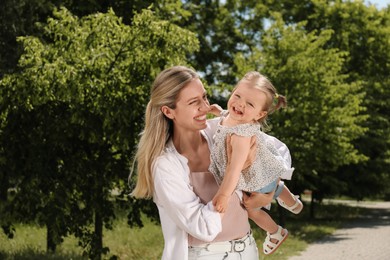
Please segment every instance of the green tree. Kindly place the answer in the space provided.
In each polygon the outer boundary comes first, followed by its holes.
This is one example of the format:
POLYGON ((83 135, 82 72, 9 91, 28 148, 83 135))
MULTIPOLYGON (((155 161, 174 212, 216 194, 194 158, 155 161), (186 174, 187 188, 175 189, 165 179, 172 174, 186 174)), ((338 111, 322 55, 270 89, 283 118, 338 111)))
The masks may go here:
MULTIPOLYGON (((390 53, 389 40, 389 7, 382 10, 364 5, 362 1, 351 1, 307 0, 298 2, 289 0, 282 1, 268 1, 260 3, 253 1, 242 3, 238 1, 226 1, 225 5, 217 1, 200 1, 192 2, 185 6, 196 15, 189 20, 189 28, 197 32, 202 32, 199 36, 202 48, 195 58, 195 67, 201 68, 210 82, 216 83, 224 89, 237 80, 236 73, 242 69, 231 63, 238 54, 249 58, 257 50, 263 50, 264 38, 264 30, 273 19, 272 11, 281 13, 285 25, 298 26, 308 32, 318 33, 327 30, 331 31, 326 42, 322 45, 321 49, 337 50, 341 51, 343 61, 341 67, 337 67, 344 83, 348 84, 358 84, 365 95, 360 110, 354 123, 367 130, 363 135, 354 133, 346 140, 356 153, 363 155, 369 160, 344 160, 335 167, 331 164, 322 169, 323 175, 332 176, 328 181, 324 180, 317 182, 317 188, 310 185, 306 187, 316 189, 318 197, 346 194, 360 199, 385 193, 389 193, 390 186, 387 181, 390 176, 388 171, 389 157, 389 119, 387 111, 389 100, 389 80, 387 75, 389 70, 388 62, 390 53), (366 120, 361 120, 359 114, 363 117, 368 116, 366 120), (202 14, 198 14, 198 10, 202 10, 202 14)), ((265 63, 271 59, 280 61, 282 66, 290 53, 281 56, 276 50, 274 54, 263 58, 265 63)), ((297 45, 300 39, 295 39, 288 44, 297 45)), ((324 67, 323 63, 319 62, 316 68, 320 70, 324 67)), ((216 101, 224 102, 224 98, 216 97, 216 101)), ((267 71, 267 65, 263 65, 262 71, 267 71)), ((300 186, 308 184, 303 181, 300 186)))
POLYGON ((0 13, 0 79, 5 73, 9 73, 16 67, 17 61, 22 50, 16 43, 16 37, 27 33, 31 34, 35 33, 34 22, 36 22, 38 17, 46 19, 46 16, 41 17, 42 13, 48 14, 45 11, 48 5, 43 6, 43 0, 36 0, 28 1, 32 4, 30 6, 27 1, 4 0, 1 4, 0 13))
POLYGON ((284 8, 291 5, 296 1, 278 1, 270 7, 283 13, 284 19, 290 23, 296 23, 302 21, 307 21, 305 27, 307 31, 330 29, 334 32, 325 46, 327 48, 337 48, 349 54, 344 62, 342 70, 349 75, 349 82, 360 81, 366 94, 363 104, 367 109, 368 118, 362 126, 369 130, 364 135, 354 141, 353 145, 369 158, 369 160, 343 167, 334 172, 343 181, 348 182, 347 186, 338 191, 342 194, 349 195, 359 199, 375 196, 390 196, 390 187, 389 183, 390 175, 389 171, 390 121, 388 110, 388 105, 390 101, 389 76, 390 44, 389 40, 390 36, 390 11, 389 6, 381 10, 377 10, 374 6, 367 6, 361 1, 341 1, 318 0, 314 1, 302 1, 293 8, 284 8))
POLYGON ((19 73, 7 75, 0 81, 1 127, 0 138, 2 145, 1 156, 1 177, 8 180, 9 187, 17 190, 7 205, 2 206, 2 226, 18 220, 27 221, 36 219, 48 228, 48 246, 53 250, 63 236, 71 233, 77 236, 91 258, 98 258, 109 250, 102 245, 103 225, 109 227, 115 215, 114 207, 116 202, 127 206, 135 217, 130 216, 131 224, 139 224, 139 214, 141 203, 129 201, 125 195, 129 192, 126 181, 131 163, 132 151, 142 126, 142 117, 152 80, 161 69, 173 64, 185 64, 186 55, 197 50, 198 44, 194 34, 167 21, 159 20, 149 9, 135 15, 131 26, 125 25, 112 11, 90 15, 80 19, 64 9, 54 12, 54 17, 48 19, 43 38, 29 37, 19 38, 25 48, 19 63, 19 73))
POLYGON ((198 0, 196 1, 184 1, 183 8, 193 14, 187 19, 182 19, 178 21, 179 25, 196 33, 200 43, 200 51, 194 56, 190 58, 191 63, 197 70, 201 71, 206 81, 211 84, 234 84, 236 78, 229 72, 237 70, 234 63, 234 56, 238 53, 251 53, 253 49, 258 46, 264 25, 267 9, 264 3, 257 1, 239 1, 233 0, 221 1, 217 0, 211 1, 198 0))
POLYGON ((321 192, 321 194, 334 194, 341 187, 348 184, 345 182, 340 182, 338 176, 328 173, 346 164, 362 161, 365 157, 351 143, 363 134, 365 129, 361 125, 367 117, 362 114, 363 109, 361 106, 364 98, 361 83, 348 81, 348 76, 341 71, 347 54, 334 49, 324 48, 332 36, 332 30, 308 33, 303 29, 304 23, 287 26, 279 16, 275 14, 276 20, 265 33, 261 42, 262 48, 255 51, 248 58, 242 55, 237 57, 235 61, 241 75, 249 70, 259 70, 270 78, 280 92, 286 95, 288 100, 288 108, 271 116, 272 133, 284 141, 290 149, 296 169, 291 186, 295 192, 301 192, 305 189, 310 189, 321 192))
POLYGON ((10 73, 15 70, 19 58, 23 51, 22 46, 16 42, 17 37, 29 35, 32 36, 41 36, 40 24, 44 23, 51 14, 55 8, 65 7, 74 14, 80 17, 86 16, 98 12, 106 12, 110 7, 114 10, 117 16, 122 17, 125 24, 130 25, 134 15, 136 13, 156 2, 157 1, 144 1, 140 0, 128 1, 115 1, 111 0, 103 1, 94 0, 84 1, 62 0, 2 0, 0 11, 0 78, 6 73, 10 73))

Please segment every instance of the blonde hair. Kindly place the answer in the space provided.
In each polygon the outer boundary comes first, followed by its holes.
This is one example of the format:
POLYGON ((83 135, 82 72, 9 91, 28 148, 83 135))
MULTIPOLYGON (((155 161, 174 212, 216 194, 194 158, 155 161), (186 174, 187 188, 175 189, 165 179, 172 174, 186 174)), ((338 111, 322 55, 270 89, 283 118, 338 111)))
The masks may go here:
POLYGON ((245 74, 244 76, 238 83, 233 90, 232 93, 236 90, 239 84, 244 81, 248 81, 253 85, 251 86, 265 93, 267 98, 265 106, 262 109, 268 113, 265 116, 259 119, 258 121, 264 129, 269 129, 267 122, 268 115, 272 114, 274 112, 279 109, 287 106, 287 102, 286 97, 278 94, 276 89, 268 78, 260 73, 256 71, 252 71, 245 74))
MULTIPOLYGON (((150 198, 153 196, 154 186, 152 172, 153 164, 157 157, 161 155, 164 148, 167 142, 173 134, 173 122, 162 113, 161 108, 165 105, 175 110, 177 98, 181 90, 194 79, 199 77, 195 71, 189 68, 182 66, 174 66, 163 71, 157 76, 152 86, 150 100, 147 105, 145 113, 145 123, 137 149, 134 162, 137 162, 137 172, 138 176, 136 185, 131 195, 137 198, 150 198)), ((134 169, 134 163, 129 178, 129 182, 134 169)))

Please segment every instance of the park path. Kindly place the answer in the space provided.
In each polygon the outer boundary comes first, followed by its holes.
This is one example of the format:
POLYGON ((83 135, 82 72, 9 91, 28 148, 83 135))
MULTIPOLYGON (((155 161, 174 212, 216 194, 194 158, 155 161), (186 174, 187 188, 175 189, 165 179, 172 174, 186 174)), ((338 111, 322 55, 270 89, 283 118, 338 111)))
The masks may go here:
POLYGON ((347 223, 331 235, 326 237, 315 243, 310 244, 307 249, 297 256, 290 257, 289 260, 350 260, 390 260, 390 202, 356 202, 350 201, 348 202, 342 202, 349 205, 369 208, 369 213, 349 223, 347 223))

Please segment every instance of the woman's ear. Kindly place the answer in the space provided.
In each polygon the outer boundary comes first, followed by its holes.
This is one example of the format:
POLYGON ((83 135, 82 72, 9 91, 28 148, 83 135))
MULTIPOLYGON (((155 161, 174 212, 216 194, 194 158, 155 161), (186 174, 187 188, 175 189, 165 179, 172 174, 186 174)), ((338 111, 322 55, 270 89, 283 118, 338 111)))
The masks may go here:
POLYGON ((161 108, 161 112, 168 118, 173 120, 174 118, 174 113, 173 109, 172 109, 167 106, 162 106, 161 108))

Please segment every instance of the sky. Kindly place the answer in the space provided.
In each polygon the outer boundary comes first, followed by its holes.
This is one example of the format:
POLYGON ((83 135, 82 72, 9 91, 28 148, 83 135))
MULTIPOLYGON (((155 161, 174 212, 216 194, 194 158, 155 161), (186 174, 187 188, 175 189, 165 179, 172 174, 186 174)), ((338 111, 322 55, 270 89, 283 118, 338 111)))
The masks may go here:
POLYGON ((367 0, 363 1, 366 3, 370 3, 376 5, 377 8, 380 9, 384 8, 385 7, 390 4, 390 0, 367 0))

